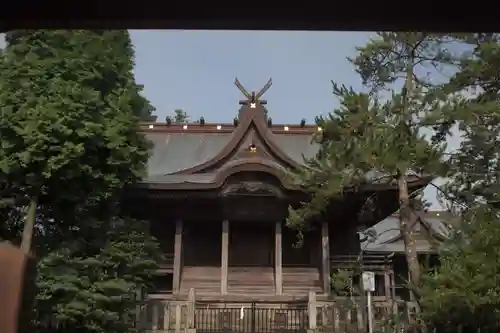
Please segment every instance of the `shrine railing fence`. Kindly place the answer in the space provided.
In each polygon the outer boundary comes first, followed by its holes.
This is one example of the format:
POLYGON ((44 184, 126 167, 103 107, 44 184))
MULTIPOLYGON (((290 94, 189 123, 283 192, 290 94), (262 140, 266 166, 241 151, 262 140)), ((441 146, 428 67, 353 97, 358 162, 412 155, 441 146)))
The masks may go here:
MULTIPOLYGON (((137 306, 136 323, 137 332, 152 333, 263 333, 299 333, 303 332, 334 333, 356 333, 367 332, 366 306, 361 306, 357 299, 316 300, 315 294, 311 292, 307 301, 294 302, 258 301, 252 302, 196 301, 194 290, 191 290, 187 301, 152 299, 145 301, 137 306)), ((378 300, 373 302, 374 332, 399 333, 415 319, 415 304, 411 302, 378 300)))

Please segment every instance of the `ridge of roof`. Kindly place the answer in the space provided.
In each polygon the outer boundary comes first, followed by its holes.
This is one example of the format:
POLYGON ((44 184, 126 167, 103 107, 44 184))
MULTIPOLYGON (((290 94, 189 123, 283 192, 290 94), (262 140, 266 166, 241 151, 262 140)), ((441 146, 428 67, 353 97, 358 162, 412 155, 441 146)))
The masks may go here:
MULTIPOLYGON (((417 252, 422 253, 434 253, 439 246, 446 240, 449 234, 449 230, 447 224, 447 217, 453 216, 445 211, 423 211, 417 212, 418 221, 430 238, 422 239, 416 239, 417 252)), ((404 247, 397 219, 399 214, 392 214, 373 226, 379 236, 386 235, 371 242, 360 242, 364 252, 384 253, 395 252, 404 252, 404 247)))
MULTIPOLYGON (((446 217, 440 217, 444 211, 434 211, 428 212, 424 211, 420 211, 415 213, 417 218, 416 222, 423 228, 439 241, 443 241, 447 238, 449 230, 444 226, 440 226, 444 223, 446 223, 446 217)), ((391 244, 398 241, 402 238, 402 234, 398 231, 395 235, 379 243, 381 245, 391 244)), ((395 213, 385 218, 399 218, 399 214, 395 213)), ((450 216, 449 212, 447 216, 450 216)))
MULTIPOLYGON (((147 133, 151 132, 178 133, 234 133, 241 124, 236 125, 231 123, 203 123, 205 124, 195 123, 175 124, 151 122, 140 122, 140 131, 147 133)), ((266 126, 271 133, 276 134, 308 135, 312 135, 318 131, 318 127, 316 125, 308 124, 303 125, 293 124, 274 124, 270 125, 266 124, 266 126)))

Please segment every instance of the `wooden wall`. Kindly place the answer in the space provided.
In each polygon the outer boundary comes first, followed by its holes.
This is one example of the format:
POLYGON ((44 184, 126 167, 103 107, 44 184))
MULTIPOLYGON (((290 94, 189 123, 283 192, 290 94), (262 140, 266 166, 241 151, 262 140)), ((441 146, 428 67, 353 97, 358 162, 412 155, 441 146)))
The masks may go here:
POLYGON ((274 265, 274 224, 265 224, 261 223, 257 224, 230 222, 229 227, 229 245, 228 252, 229 266, 270 266, 274 265))
POLYGON ((221 266, 221 245, 222 223, 221 221, 210 221, 210 220, 205 223, 197 223, 186 221, 184 222, 183 239, 183 266, 221 266))
POLYGON ((356 231, 356 226, 355 221, 331 221, 329 224, 329 233, 330 255, 358 255, 361 251, 359 237, 356 231))

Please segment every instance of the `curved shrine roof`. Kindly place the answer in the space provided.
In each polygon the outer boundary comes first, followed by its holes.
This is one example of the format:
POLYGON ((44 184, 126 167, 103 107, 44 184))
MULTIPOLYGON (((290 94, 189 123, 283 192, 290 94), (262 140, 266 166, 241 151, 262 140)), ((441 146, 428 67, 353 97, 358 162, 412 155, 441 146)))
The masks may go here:
POLYGON ((246 129, 230 124, 186 124, 170 124, 172 125, 153 123, 155 124, 142 124, 142 130, 153 145, 151 156, 148 163, 148 175, 142 182, 152 184, 211 184, 219 182, 218 175, 224 170, 234 166, 245 164, 253 164, 278 171, 288 166, 286 162, 276 157, 272 147, 266 144, 265 139, 272 140, 281 151, 282 159, 289 159, 298 165, 304 165, 304 158, 314 157, 319 148, 318 144, 312 141, 313 136, 317 128, 311 125, 299 126, 273 125, 265 128, 266 133, 262 133, 262 126, 250 126, 246 129), (234 155, 240 151, 245 151, 249 142, 256 145, 263 151, 268 151, 267 156, 249 154, 239 157, 234 155), (224 159, 217 167, 210 168, 210 163, 215 163, 223 151, 233 146, 224 159), (209 165, 208 170, 193 170, 204 165, 209 165))
MULTIPOLYGON (((149 160, 148 167, 148 178, 163 175, 168 175, 189 169, 207 162, 214 158, 233 138, 233 133, 228 132, 224 133, 195 133, 187 131, 183 133, 171 133, 167 130, 163 131, 150 131, 146 132, 146 136, 153 144, 152 154, 149 160)), ((307 158, 314 157, 319 148, 318 144, 311 142, 312 135, 296 134, 279 134, 273 135, 277 144, 283 151, 286 155, 299 164, 303 164, 304 161, 303 156, 307 158)), ((208 128, 216 125, 204 125, 208 128)))
MULTIPOLYGON (((303 122, 299 125, 273 125, 266 116, 265 101, 260 101, 247 93, 248 100, 240 102, 241 106, 238 117, 233 124, 223 124, 205 123, 201 118, 199 123, 187 124, 158 123, 154 121, 142 124, 141 128, 153 145, 152 154, 148 163, 148 174, 142 183, 148 187, 162 189, 205 189, 219 187, 229 175, 242 171, 262 171, 277 177, 284 187, 289 187, 284 177, 286 169, 296 169, 304 165, 304 158, 313 158, 317 153, 320 145, 313 140, 316 133, 322 130, 315 125, 307 125, 303 122)), ((411 187, 426 185, 430 179, 426 177, 410 180, 411 187)), ((365 178, 372 183, 381 175, 376 173, 368 173, 365 178)), ((385 184, 393 188, 395 184, 385 184)))

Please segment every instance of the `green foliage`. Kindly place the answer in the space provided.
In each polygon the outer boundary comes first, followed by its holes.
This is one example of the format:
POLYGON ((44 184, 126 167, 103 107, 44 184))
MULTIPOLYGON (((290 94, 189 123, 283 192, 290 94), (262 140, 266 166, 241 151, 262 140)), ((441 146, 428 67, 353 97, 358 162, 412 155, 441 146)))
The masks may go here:
POLYGON ((174 109, 173 122, 173 123, 178 124, 182 124, 188 121, 189 119, 189 117, 186 111, 182 109, 176 109, 175 111, 174 109))
POLYGON ((0 208, 0 217, 7 222, 0 225, 0 237, 19 244, 20 233, 26 223, 27 202, 34 202, 32 218, 34 237, 33 251, 40 260, 38 282, 39 291, 35 312, 35 324, 38 332, 121 332, 131 330, 131 311, 135 310, 134 291, 146 287, 160 257, 158 243, 149 233, 149 224, 121 216, 119 201, 124 188, 135 184, 144 174, 149 154, 147 141, 139 132, 138 119, 151 111, 149 104, 140 94, 141 87, 135 83, 133 75, 133 50, 128 33, 124 31, 53 30, 41 31, 14 31, 7 35, 8 45, 0 61, 0 104, 2 115, 0 119, 0 175, 2 196, 16 199, 16 206, 0 208))
POLYGON ((499 319, 500 295, 498 272, 500 268, 498 259, 500 243, 498 200, 500 196, 500 190, 498 176, 500 170, 498 162, 499 155, 500 113, 498 90, 500 86, 500 47, 498 34, 472 34, 462 36, 463 41, 473 50, 461 60, 459 70, 443 88, 444 93, 453 95, 462 94, 463 98, 441 115, 441 120, 448 128, 456 124, 460 130, 463 138, 459 148, 450 160, 449 181, 444 190, 445 199, 452 199, 452 208, 461 215, 461 220, 455 226, 454 234, 441 252, 440 267, 423 279, 423 287, 421 291, 422 319, 442 332, 470 331, 497 332, 499 319))
POLYGON ((7 181, 29 197, 40 196, 40 201, 66 206, 72 215, 74 206, 79 206, 78 213, 118 195, 125 184, 131 184, 143 176, 148 156, 147 143, 138 130, 137 115, 143 111, 135 109, 138 89, 133 80, 131 57, 133 53, 127 31, 54 30, 50 31, 41 30, 21 33, 8 37, 8 45, 0 63, 0 105, 2 112, 0 123, 1 142, 0 159, 0 171, 7 181), (128 47, 128 54, 122 51, 128 47))
POLYGON ((463 140, 458 150, 450 161, 451 167, 449 176, 452 180, 446 188, 446 194, 455 201, 459 201, 461 206, 470 206, 479 202, 487 201, 492 203, 500 201, 500 189, 498 176, 500 172, 500 166, 499 162, 500 152, 500 99, 498 93, 500 86, 500 34, 474 34, 465 39, 470 44, 472 52, 460 62, 460 70, 443 89, 447 93, 466 92, 466 96, 446 112, 441 115, 448 128, 457 123, 463 140))
POLYGON ((460 326, 465 332, 481 328, 481 332, 494 332, 499 331, 497 325, 500 318, 498 310, 500 306, 500 279, 498 272, 500 265, 498 259, 500 255, 500 233, 497 228, 500 222, 498 212, 483 206, 477 208, 465 215, 460 229, 450 240, 445 248, 441 253, 440 266, 436 271, 424 277, 421 302, 423 311, 422 318, 425 322, 438 327, 438 332, 456 332, 460 326))
POLYGON ((157 261, 160 260, 157 242, 149 235, 147 223, 129 219, 114 219, 104 222, 90 221, 95 229, 92 239, 85 240, 81 238, 65 241, 61 246, 42 259, 39 265, 39 274, 37 283, 39 290, 36 300, 36 322, 39 332, 70 332, 75 331, 84 332, 107 333, 132 331, 137 290, 146 287, 157 266, 157 261))
POLYGON ((319 119, 318 124, 324 128, 321 148, 316 160, 308 161, 308 167, 295 177, 295 182, 312 193, 312 200, 298 209, 291 209, 287 224, 293 227, 301 226, 316 215, 322 214, 331 201, 343 193, 346 188, 355 188, 364 183, 393 183, 398 189, 399 195, 400 227, 405 246, 405 252, 412 283, 419 286, 420 268, 411 224, 414 219, 413 208, 422 206, 422 202, 411 198, 408 187, 408 176, 421 177, 443 173, 446 166, 443 162, 443 156, 446 146, 442 140, 428 140, 423 130, 432 130, 437 125, 433 121, 443 108, 449 108, 448 102, 442 99, 442 94, 436 93, 430 81, 417 75, 416 69, 427 63, 434 67, 453 64, 454 57, 450 55, 445 47, 452 39, 445 36, 423 33, 382 33, 362 47, 357 48, 357 55, 350 60, 362 78, 364 84, 372 87, 372 94, 357 93, 344 87, 340 88, 334 84, 334 93, 341 100, 341 108, 335 111, 326 119, 319 119), (398 92, 395 85, 398 79, 404 79, 403 88, 398 92), (392 90, 389 98, 382 98, 384 89, 392 90))
POLYGON ((335 271, 331 274, 331 290, 334 295, 343 296, 357 296, 362 294, 362 292, 359 287, 360 286, 355 284, 355 277, 359 277, 361 271, 357 269, 350 270, 343 269, 335 271))
POLYGON ((366 85, 370 86, 376 90, 388 88, 399 79, 405 79, 410 70, 411 79, 419 86, 429 87, 436 84, 430 80, 429 70, 443 70, 450 65, 454 65, 457 61, 457 54, 451 51, 458 36, 420 32, 377 32, 377 38, 373 39, 364 46, 357 48, 357 56, 350 59, 366 85), (422 70, 426 71, 418 75, 422 70))
MULTIPOLYGON (((313 194, 311 201, 298 209, 291 209, 287 224, 296 227, 318 214, 322 213, 332 199, 341 196, 346 189, 352 187, 356 188, 368 182, 391 182, 399 171, 405 173, 409 170, 416 175, 436 172, 442 167, 441 155, 446 146, 441 144, 433 146, 420 131, 420 126, 409 127, 401 122, 402 94, 394 94, 389 101, 384 102, 368 94, 355 92, 343 86, 333 84, 333 94, 339 98, 341 106, 325 118, 318 118, 317 123, 323 130, 317 140, 321 140, 321 147, 317 157, 306 162, 308 167, 300 171, 294 178, 297 185, 313 194)), ((416 91, 413 95, 409 108, 414 114, 434 108, 436 104, 423 101, 424 94, 416 91)))

